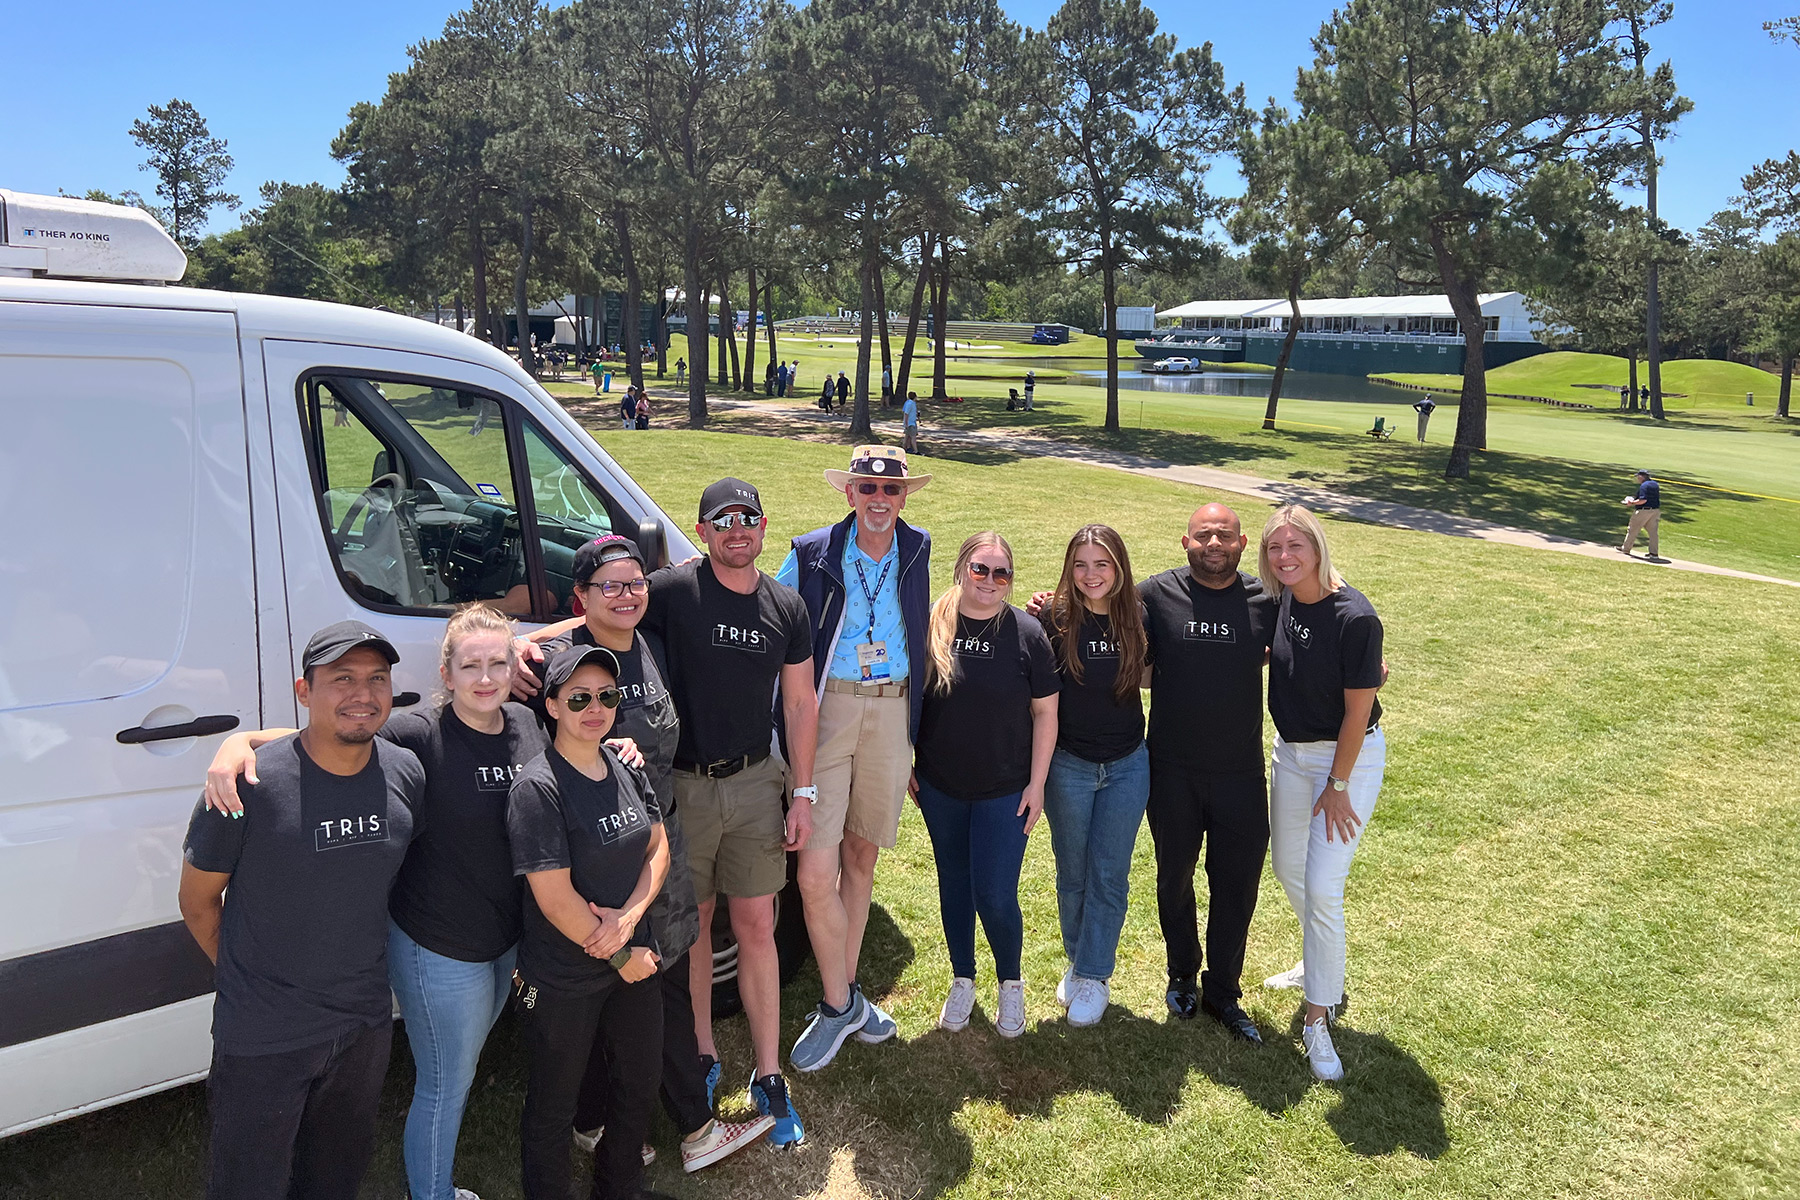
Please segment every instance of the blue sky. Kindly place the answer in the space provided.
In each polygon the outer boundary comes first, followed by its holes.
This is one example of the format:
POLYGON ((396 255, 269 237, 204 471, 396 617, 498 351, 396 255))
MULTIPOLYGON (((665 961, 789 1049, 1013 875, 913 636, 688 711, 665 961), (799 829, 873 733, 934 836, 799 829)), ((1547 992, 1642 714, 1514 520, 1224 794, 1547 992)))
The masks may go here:
MULTIPOLYGON (((195 104, 237 158, 230 188, 251 201, 263 180, 339 182, 342 173, 327 151, 351 104, 381 97, 388 73, 405 68, 407 45, 437 33, 456 5, 439 0, 317 0, 301 7, 194 0, 179 6, 90 0, 73 23, 44 11, 28 22, 17 9, 8 18, 7 84, 0 128, 0 186, 31 192, 151 189, 126 129, 150 105, 178 96, 195 104)), ((1760 30, 1762 21, 1800 10, 1800 0, 1678 0, 1676 18, 1660 34, 1658 51, 1674 60, 1679 86, 1696 104, 1667 148, 1661 200, 1664 218, 1691 230, 1728 201, 1745 171, 1760 160, 1800 146, 1800 108, 1792 98, 1793 81, 1800 76, 1800 47, 1775 44, 1760 30)), ((1253 104, 1273 95, 1289 100, 1296 67, 1312 58, 1310 38, 1333 7, 1329 2, 1267 0, 1253 5, 1202 4, 1195 0, 1151 0, 1168 28, 1186 45, 1211 40, 1230 80, 1243 82, 1253 104)), ((1005 6, 1015 18, 1039 28, 1059 0, 1014 0, 1005 6)), ((226 215, 213 228, 236 223, 226 215)))

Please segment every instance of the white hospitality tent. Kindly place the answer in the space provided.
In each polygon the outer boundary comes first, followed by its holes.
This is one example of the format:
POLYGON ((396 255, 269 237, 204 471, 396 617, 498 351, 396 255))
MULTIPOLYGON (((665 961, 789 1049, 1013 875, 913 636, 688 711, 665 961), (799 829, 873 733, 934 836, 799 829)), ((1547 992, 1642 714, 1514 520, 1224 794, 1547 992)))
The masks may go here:
MULTIPOLYGON (((1410 335, 1459 335, 1453 310, 1445 295, 1413 295, 1314 299, 1299 301, 1303 332, 1410 335)), ((1285 330, 1291 311, 1287 299, 1198 300, 1156 313, 1159 320, 1171 327, 1187 330, 1285 330)), ((1538 326, 1519 291, 1479 294, 1478 299, 1492 341, 1532 341, 1538 326)))

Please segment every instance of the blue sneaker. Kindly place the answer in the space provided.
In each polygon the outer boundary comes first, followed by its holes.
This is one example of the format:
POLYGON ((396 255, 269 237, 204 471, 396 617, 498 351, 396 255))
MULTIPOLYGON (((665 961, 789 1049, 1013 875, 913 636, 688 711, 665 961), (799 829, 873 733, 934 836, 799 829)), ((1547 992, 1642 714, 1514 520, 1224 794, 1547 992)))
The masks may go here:
POLYGON ((722 1065, 717 1058, 711 1055, 700 1055, 700 1061, 705 1067, 705 1084, 708 1109, 716 1114, 715 1092, 716 1088, 722 1077, 722 1065))
POLYGON ((897 1024, 891 1016, 866 997, 856 982, 852 980, 851 987, 853 995, 863 998, 868 1010, 867 1019, 855 1035, 858 1040, 865 1043, 876 1044, 893 1038, 897 1032, 897 1024))
POLYGON ((849 995, 849 1002, 841 1013, 832 1013, 822 1001, 815 1010, 806 1028, 790 1052, 790 1062, 801 1072, 816 1071, 830 1064, 846 1039, 863 1028, 871 1008, 859 992, 852 990, 849 995))
POLYGON ((753 1079, 749 1089, 751 1097, 762 1114, 773 1117, 776 1123, 768 1136, 769 1143, 778 1148, 789 1148, 801 1144, 804 1139, 804 1128, 789 1100, 785 1079, 778 1073, 753 1079))

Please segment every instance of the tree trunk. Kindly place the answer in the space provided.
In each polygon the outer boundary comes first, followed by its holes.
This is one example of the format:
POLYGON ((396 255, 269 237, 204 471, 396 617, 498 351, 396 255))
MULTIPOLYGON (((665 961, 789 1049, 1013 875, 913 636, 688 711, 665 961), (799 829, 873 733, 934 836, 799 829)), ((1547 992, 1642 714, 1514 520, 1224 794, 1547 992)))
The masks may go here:
POLYGON ((1104 429, 1115 433, 1120 431, 1118 388, 1118 363, 1116 293, 1116 269, 1112 261, 1110 243, 1102 243, 1103 329, 1106 342, 1106 410, 1104 429))
POLYGON ((516 331, 520 365, 527 373, 535 378, 537 374, 536 358, 530 346, 528 298, 528 283, 530 262, 533 246, 533 202, 528 196, 521 201, 521 240, 519 260, 514 279, 514 301, 516 308, 516 331))
POLYGON ((463 301, 463 295, 459 289, 456 293, 455 300, 455 310, 456 328, 459 333, 465 331, 465 313, 463 301))
POLYGON ((1469 479, 1473 451, 1485 449, 1486 433, 1485 331, 1474 281, 1463 278, 1442 232, 1434 228, 1429 235, 1442 282, 1465 339, 1465 359, 1457 425, 1450 458, 1444 471, 1447 479, 1469 479))
POLYGON ((644 386, 642 340, 639 324, 641 283, 635 258, 628 212, 623 204, 615 204, 613 212, 615 227, 619 243, 624 280, 624 294, 622 298, 621 337, 630 381, 641 390, 644 386))
POLYGON ((1790 414, 1790 398, 1795 359, 1794 354, 1784 354, 1781 360, 1781 373, 1776 412, 1778 418, 1787 419, 1790 414))
POLYGON ((659 380, 666 376, 668 340, 667 314, 669 306, 666 280, 663 270, 659 268, 657 278, 657 292, 655 310, 656 316, 653 334, 657 360, 657 376, 659 380))
POLYGON ((946 344, 948 297, 950 278, 950 251, 946 240, 941 240, 938 245, 939 255, 939 267, 937 277, 933 284, 933 308, 935 332, 934 359, 933 398, 940 401, 947 399, 946 380, 946 344))
POLYGON ((777 355, 777 338, 773 314, 774 292, 775 285, 772 279, 765 287, 766 298, 764 308, 766 315, 766 332, 768 347, 768 360, 772 363, 778 362, 777 355))
POLYGON ((730 363, 730 387, 734 390, 740 390, 742 386, 738 341, 735 326, 735 309, 728 301, 727 290, 729 282, 729 270, 721 278, 720 302, 721 314, 721 328, 726 340, 730 363))
POLYGON ((729 365, 726 347, 726 341, 729 335, 729 326, 727 320, 727 303, 725 289, 725 270, 721 265, 716 282, 718 299, 717 368, 717 385, 722 390, 730 389, 729 365))
POLYGON ((490 332, 488 320, 489 308, 487 288, 485 243, 479 213, 479 192, 471 192, 471 266, 473 274, 473 299, 475 318, 474 335, 484 341, 490 341, 490 332))
POLYGON ((698 429, 705 427, 707 412, 706 401, 708 333, 707 327, 708 313, 707 289, 702 282, 700 255, 700 236, 698 224, 690 219, 686 227, 684 251, 684 287, 687 316, 687 348, 690 427, 698 429))
POLYGON ((851 430, 852 439, 873 440, 870 413, 870 397, 871 344, 874 327, 872 305, 876 302, 875 274, 878 270, 879 258, 872 203, 865 203, 861 224, 862 253, 859 274, 859 330, 851 430))
POLYGON ((921 314, 921 308, 930 275, 934 244, 931 233, 925 231, 920 238, 920 268, 909 308, 905 339, 895 382, 895 398, 903 403, 908 390, 913 355, 921 314))
POLYGON ((1634 350, 1628 355, 1628 411, 1635 412, 1640 411, 1638 361, 1634 350))
POLYGON ((744 354, 744 363, 742 376, 743 390, 754 394, 758 388, 755 366, 757 340, 756 336, 759 294, 754 263, 747 265, 748 314, 744 354))
MULTIPOLYGON (((876 307, 876 331, 880 346, 883 377, 891 384, 893 378, 891 348, 889 342, 889 332, 885 294, 884 265, 878 263, 874 281, 874 296, 876 307)), ((893 397, 891 392, 883 397, 884 404, 892 404, 893 397)))
MULTIPOLYGON (((1648 266, 1646 284, 1646 326, 1649 409, 1655 419, 1664 419, 1661 386, 1660 304, 1658 282, 1658 265, 1653 259, 1648 266)), ((1651 128, 1651 115, 1647 105, 1640 117, 1641 142, 1644 153, 1647 208, 1651 231, 1655 234, 1658 223, 1658 203, 1657 156, 1651 128)), ((1633 11, 1630 23, 1637 77, 1641 86, 1645 80, 1645 64, 1648 48, 1643 36, 1642 17, 1633 11)))
POLYGON ((1266 430, 1276 430, 1277 407, 1286 370, 1301 322, 1299 302, 1300 274, 1296 272, 1289 277, 1288 299, 1290 306, 1290 316, 1288 326, 1275 367, 1262 427, 1266 430))

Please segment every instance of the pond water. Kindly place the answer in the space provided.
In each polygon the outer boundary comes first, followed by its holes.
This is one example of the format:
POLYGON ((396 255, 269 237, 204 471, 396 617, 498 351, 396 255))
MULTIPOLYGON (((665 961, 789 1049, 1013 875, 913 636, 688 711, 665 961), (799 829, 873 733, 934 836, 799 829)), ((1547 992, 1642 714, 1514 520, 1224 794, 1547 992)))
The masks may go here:
MULTIPOLYGON (((1208 371, 1186 375, 1145 374, 1139 369, 1126 370, 1122 361, 1119 380, 1120 388, 1170 393, 1216 395, 1267 399, 1272 372, 1264 370, 1208 371)), ((1361 376, 1289 371, 1283 381, 1283 399, 1392 404, 1412 402, 1418 395, 1409 390, 1373 383, 1361 376)), ((1087 366, 1070 374, 1068 383, 1105 386, 1105 371, 1087 366)))

